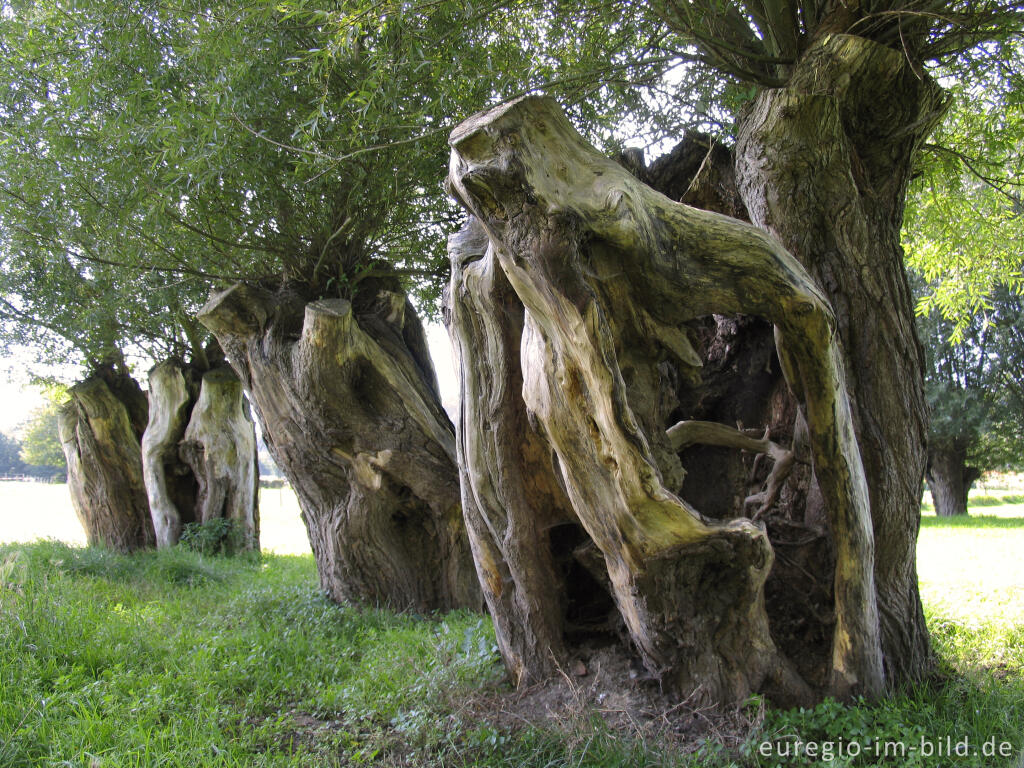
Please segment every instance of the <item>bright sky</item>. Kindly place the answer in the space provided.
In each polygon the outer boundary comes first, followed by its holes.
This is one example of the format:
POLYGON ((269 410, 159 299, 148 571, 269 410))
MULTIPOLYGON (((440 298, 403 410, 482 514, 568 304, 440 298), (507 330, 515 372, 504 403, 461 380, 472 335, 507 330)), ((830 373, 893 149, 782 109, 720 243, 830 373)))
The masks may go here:
POLYGON ((446 330, 441 324, 429 323, 425 328, 429 350, 434 364, 443 405, 452 421, 455 422, 458 408, 459 386, 451 343, 446 330))
POLYGON ((39 389, 7 381, 6 377, 0 374, 0 417, 0 432, 9 435, 24 421, 32 411, 45 403, 39 389))

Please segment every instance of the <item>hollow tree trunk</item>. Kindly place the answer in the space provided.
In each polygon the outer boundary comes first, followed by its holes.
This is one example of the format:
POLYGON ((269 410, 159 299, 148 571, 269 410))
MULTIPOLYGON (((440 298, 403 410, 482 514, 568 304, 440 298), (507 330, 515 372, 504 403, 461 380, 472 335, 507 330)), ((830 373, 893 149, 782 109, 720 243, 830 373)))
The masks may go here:
MULTIPOLYGON (((503 530, 480 526, 492 556, 514 563, 508 540, 548 518, 547 495, 537 494, 526 477, 480 432, 509 433, 508 442, 526 439, 521 424, 534 425, 554 459, 555 473, 587 539, 574 550, 607 587, 629 636, 650 672, 681 694, 716 703, 738 701, 754 690, 770 690, 783 698, 807 700, 815 694, 772 641, 762 592, 774 555, 763 528, 742 519, 720 524, 704 517, 673 493, 682 471, 666 426, 664 362, 693 367, 701 364, 681 326, 692 319, 718 313, 759 315, 774 323, 783 369, 805 416, 816 475, 827 503, 836 548, 835 613, 830 673, 823 691, 842 697, 879 694, 883 684, 867 493, 844 386, 843 364, 833 340, 834 321, 826 301, 800 265, 785 250, 748 224, 669 202, 587 145, 549 99, 526 98, 470 118, 453 132, 449 183, 454 194, 481 222, 491 244, 481 256, 462 252, 472 235, 453 241, 453 304, 467 291, 473 298, 468 313, 494 305, 478 272, 502 275, 524 308, 519 367, 527 419, 464 422, 464 476, 477 503, 492 508, 496 496, 480 490, 481 481, 504 486, 503 497, 521 496, 523 504, 486 510, 485 518, 521 517, 503 530), (601 556, 586 558, 591 545, 601 556)), ((510 612, 501 598, 511 585, 484 588, 500 636, 505 622, 521 630, 500 640, 508 664, 523 680, 546 674, 541 657, 560 648, 531 649, 526 643, 551 633, 535 611, 510 612)), ((511 363, 507 344, 472 344, 462 344, 463 400, 479 398, 511 363)), ((474 549, 482 576, 492 569, 478 544, 474 549)), ((515 583, 516 593, 530 594, 530 583, 515 583)))
POLYGON ((179 454, 179 444, 184 434, 197 393, 198 386, 191 368, 178 361, 168 360, 153 367, 149 373, 149 421, 141 443, 145 484, 158 547, 172 547, 179 541, 184 525, 196 521, 195 508, 198 487, 197 478, 179 454))
POLYGON ((179 541, 184 525, 195 522, 206 523, 215 518, 224 517, 237 522, 246 548, 258 548, 258 484, 255 428, 245 403, 241 384, 226 363, 205 372, 175 359, 158 364, 149 372, 150 404, 149 423, 142 440, 142 456, 146 485, 158 546, 172 546, 179 541))
POLYGON ((948 517, 968 514, 967 507, 968 495, 971 487, 980 474, 976 468, 967 466, 967 449, 960 441, 954 440, 945 441, 933 440, 929 446, 927 471, 926 475, 933 502, 936 515, 940 517, 948 517))
POLYGON ((817 40, 796 66, 787 88, 764 90, 740 118, 736 154, 737 181, 752 222, 777 237, 821 285, 835 311, 857 434, 869 489, 876 553, 875 564, 886 669, 892 683, 920 679, 928 667, 929 644, 918 592, 915 555, 926 440, 926 407, 923 389, 923 354, 915 335, 913 303, 903 265, 899 237, 906 192, 916 151, 943 111, 941 91, 927 76, 914 70, 903 53, 854 36, 832 35, 817 40))
POLYGON ((442 407, 422 328, 404 293, 364 286, 353 302, 341 299, 307 302, 295 294, 237 286, 210 298, 199 319, 214 332, 244 384, 259 415, 269 449, 297 493, 324 590, 335 600, 357 601, 419 611, 479 606, 481 601, 461 511, 453 429, 442 407))
MULTIPOLYGON (((679 456, 686 475, 679 495, 706 515, 724 521, 753 515, 764 523, 776 557, 765 588, 765 604, 773 639, 796 666, 803 677, 820 687, 829 674, 833 620, 834 549, 825 516, 824 503, 811 466, 806 431, 797 402, 782 375, 771 324, 758 317, 713 315, 685 325, 702 364, 699 368, 680 367, 677 373, 678 382, 668 394, 671 424, 694 426, 703 422, 739 427, 728 441, 694 441, 681 446, 679 456), (762 438, 760 450, 742 450, 744 436, 762 438), (780 451, 763 451, 764 445, 786 447, 780 451)), ((732 151, 710 137, 691 132, 674 149, 647 167, 639 160, 627 164, 646 184, 676 201, 750 221, 735 183, 735 165, 732 151)))
POLYGON ((242 537, 242 544, 245 549, 259 549, 258 482, 258 463, 255 427, 245 400, 241 381, 226 363, 203 373, 199 394, 181 443, 181 453, 199 483, 194 515, 198 522, 205 524, 220 517, 233 521, 242 537))
POLYGON ((152 546, 155 542, 143 479, 140 438, 146 423, 147 403, 145 394, 128 374, 105 365, 69 390, 70 400, 59 412, 59 432, 68 467, 68 484, 74 508, 85 530, 90 545, 99 545, 125 552, 152 546))

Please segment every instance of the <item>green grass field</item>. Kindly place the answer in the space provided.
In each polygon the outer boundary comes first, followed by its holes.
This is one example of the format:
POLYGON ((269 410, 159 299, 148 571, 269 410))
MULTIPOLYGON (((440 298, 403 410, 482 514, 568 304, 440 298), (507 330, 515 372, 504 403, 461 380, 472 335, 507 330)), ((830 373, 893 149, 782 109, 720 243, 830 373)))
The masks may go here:
POLYGON ((776 711, 753 699, 732 721, 728 749, 720 749, 713 729, 706 741, 680 740, 647 724, 630 731, 612 730, 594 712, 581 708, 555 724, 511 718, 500 704, 509 697, 487 619, 471 614, 419 617, 332 605, 319 594, 312 560, 308 548, 291 492, 263 491, 262 506, 264 556, 229 559, 203 557, 183 549, 126 556, 51 541, 24 544, 45 535, 79 543, 82 535, 60 487, 2 483, 0 495, 0 594, 0 767, 255 766, 764 766, 788 765, 1017 766, 1024 743, 1024 508, 1020 505, 975 507, 971 519, 951 522, 924 515, 919 550, 922 593, 937 655, 936 679, 876 704, 849 707, 827 702, 809 711, 776 711), (830 746, 833 761, 763 755, 762 744, 797 740, 830 746), (842 754, 839 741, 911 745, 909 754, 880 758, 842 754), (945 743, 980 752, 952 757, 926 755, 918 745, 945 743), (991 742, 995 756, 980 753, 991 742))

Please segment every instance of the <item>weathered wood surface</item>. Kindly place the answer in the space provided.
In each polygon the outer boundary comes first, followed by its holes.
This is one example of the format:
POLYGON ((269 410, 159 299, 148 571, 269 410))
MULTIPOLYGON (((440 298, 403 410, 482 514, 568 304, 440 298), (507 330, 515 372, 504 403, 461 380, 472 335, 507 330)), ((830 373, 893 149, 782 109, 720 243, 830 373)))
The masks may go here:
POLYGON ((195 510, 195 521, 205 524, 219 517, 234 521, 245 549, 259 549, 258 482, 258 462, 255 426, 249 411, 241 381, 228 365, 220 365, 202 374, 199 394, 181 439, 180 452, 198 483, 195 510))
POLYGON ((239 285, 213 296, 198 317, 218 338, 259 415, 268 447, 297 494, 323 587, 333 598, 425 612, 480 605, 481 600, 461 511, 453 427, 443 409, 422 328, 405 295, 389 287, 366 288, 352 301, 341 299, 308 301, 291 291, 273 292, 239 285))
POLYGON ((192 523, 207 523, 216 518, 227 518, 237 523, 243 546, 248 549, 258 548, 258 473, 255 426, 249 413, 241 383, 229 366, 223 363, 205 371, 176 359, 157 364, 149 373, 150 395, 149 421, 142 439, 142 458, 146 488, 158 546, 169 547, 178 543, 185 525, 192 523))
POLYGON ((778 238, 816 280, 831 303, 868 488, 875 545, 875 574, 887 677, 896 685, 922 679, 931 659, 916 575, 916 547, 927 440, 927 414, 923 383, 923 355, 914 330, 914 305, 904 268, 899 233, 916 153, 946 108, 941 88, 901 51, 856 36, 836 34, 820 36, 799 59, 785 88, 763 89, 737 122, 736 181, 751 221, 778 238))
POLYGON ((147 398, 130 375, 105 366, 69 390, 70 400, 61 408, 58 420, 59 434, 68 467, 68 484, 74 508, 85 530, 88 543, 126 552, 153 546, 155 541, 143 479, 140 439, 147 420, 147 398))
POLYGON ((197 387, 190 370, 180 362, 168 360, 155 366, 149 371, 149 422, 141 440, 142 458, 145 484, 158 547, 165 548, 177 545, 185 524, 195 522, 195 501, 198 490, 196 477, 180 456, 179 449, 195 399, 197 387))
MULTIPOLYGON (((506 281, 519 303, 523 330, 515 351, 515 334, 495 345, 493 329, 462 348, 463 399, 487 392, 488 370, 502 371, 510 354, 519 353, 526 429, 500 419, 461 424, 463 443, 484 446, 463 452, 464 478, 487 519, 503 514, 479 482, 521 490, 503 493, 526 499, 515 523, 490 532, 488 547, 473 542, 482 576, 511 566, 519 557, 508 543, 532 525, 543 525, 551 511, 507 458, 471 433, 504 433, 511 444, 538 437, 548 448, 557 481, 577 520, 603 559, 603 573, 618 613, 648 668, 677 690, 717 702, 738 700, 753 690, 774 689, 799 700, 812 693, 771 639, 763 603, 763 586, 774 555, 763 530, 747 520, 711 523, 677 496, 682 472, 667 432, 665 407, 654 393, 663 385, 660 364, 669 359, 678 369, 701 364, 681 326, 689 320, 714 313, 760 315, 775 324, 785 373, 806 417, 815 470, 826 500, 839 560, 834 585, 836 613, 828 691, 839 696, 879 693, 883 680, 873 577, 873 549, 867 493, 844 386, 843 362, 834 341, 834 321, 829 305, 801 265, 773 239, 736 220, 670 202, 587 145, 550 100, 528 97, 475 116, 453 131, 449 188, 482 224, 490 249, 463 247, 470 237, 453 243, 452 313, 459 336, 459 302, 489 311, 488 284, 468 273, 486 270, 506 281)), ((521 680, 545 674, 546 656, 559 653, 558 643, 545 647, 545 617, 512 611, 485 588, 508 664, 521 680)), ((534 587, 507 574, 524 596, 534 587)))

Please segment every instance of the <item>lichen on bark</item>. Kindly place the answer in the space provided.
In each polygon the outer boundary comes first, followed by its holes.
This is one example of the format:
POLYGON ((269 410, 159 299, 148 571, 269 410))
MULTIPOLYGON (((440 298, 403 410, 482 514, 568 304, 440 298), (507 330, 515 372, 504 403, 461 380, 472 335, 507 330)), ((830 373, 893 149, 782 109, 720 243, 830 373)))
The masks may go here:
MULTIPOLYGON (((514 567, 535 574, 522 558, 522 535, 532 529, 578 523, 586 535, 572 553, 607 587, 615 611, 648 670, 677 692, 717 703, 739 700, 754 690, 768 690, 783 698, 807 701, 816 694, 773 640, 764 607, 764 586, 774 555, 764 529, 744 518, 720 523, 706 518, 678 495, 683 475, 669 434, 664 400, 656 395, 668 363, 677 369, 701 365, 683 329, 686 322, 715 313, 758 315, 774 323, 783 369, 808 427, 808 444, 836 543, 835 624, 823 691, 842 697, 878 694, 883 685, 868 498, 844 385, 843 362, 834 341, 834 317, 821 292, 796 260, 763 232, 733 219, 670 202, 587 145, 550 100, 528 97, 475 116, 453 131, 449 187, 481 225, 487 242, 468 231, 452 241, 451 317, 456 340, 467 332, 466 318, 482 312, 496 329, 462 341, 463 419, 459 433, 464 482, 484 522, 508 517, 503 526, 476 525, 474 550, 506 662, 521 681, 543 676, 565 651, 566 577, 560 580, 562 615, 529 610, 551 578, 517 579, 514 567), (559 503, 538 494, 492 433, 511 445, 538 443, 559 503), (485 421, 472 403, 495 393, 507 401, 485 421), (494 344, 510 316, 523 328, 494 344), (514 295, 519 303, 487 297, 504 280, 501 296, 514 295), (488 372, 514 371, 502 388, 488 372), (521 403, 507 395, 520 378, 521 403), (517 497, 518 505, 501 507, 502 498, 517 497)), ((546 563, 556 554, 551 547, 533 558, 546 563)))
POLYGON ((267 446, 297 494, 323 588, 333 599, 423 612, 481 605, 461 510, 453 428, 442 406, 422 327, 408 299, 394 281, 385 284, 367 280, 356 298, 309 300, 290 289, 272 291, 241 284, 213 295, 198 317, 215 334, 244 385, 259 416, 267 446))

